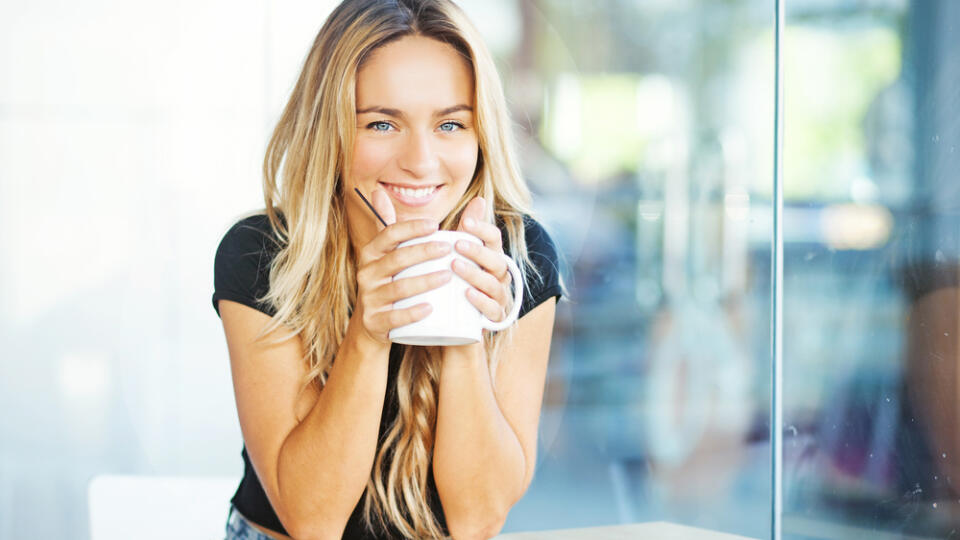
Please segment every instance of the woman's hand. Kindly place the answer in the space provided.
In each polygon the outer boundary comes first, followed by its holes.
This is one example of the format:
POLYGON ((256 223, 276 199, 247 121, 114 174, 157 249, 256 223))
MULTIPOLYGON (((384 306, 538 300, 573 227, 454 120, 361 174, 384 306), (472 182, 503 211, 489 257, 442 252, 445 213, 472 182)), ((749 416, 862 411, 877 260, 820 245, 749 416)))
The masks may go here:
POLYGON ((424 319, 433 309, 428 303, 422 303, 405 309, 393 309, 392 303, 438 287, 450 280, 452 275, 449 269, 394 281, 393 276, 405 268, 425 261, 442 257, 450 252, 450 246, 442 242, 427 242, 397 249, 397 245, 407 240, 431 234, 438 229, 438 223, 432 220, 420 219, 396 222, 395 212, 387 194, 377 188, 371 195, 371 203, 388 225, 360 250, 357 271, 358 293, 357 305, 352 318, 360 321, 364 333, 371 339, 383 344, 390 345, 389 330, 424 319))
POLYGON ((462 215, 458 230, 470 233, 480 239, 484 245, 463 241, 456 242, 456 250, 463 255, 477 264, 477 268, 458 260, 453 262, 453 271, 467 282, 471 286, 467 291, 468 300, 485 316, 494 323, 504 319, 512 307, 513 295, 510 290, 511 276, 503 256, 501 233, 497 227, 483 219, 484 207, 485 203, 482 197, 477 197, 468 204, 462 215))

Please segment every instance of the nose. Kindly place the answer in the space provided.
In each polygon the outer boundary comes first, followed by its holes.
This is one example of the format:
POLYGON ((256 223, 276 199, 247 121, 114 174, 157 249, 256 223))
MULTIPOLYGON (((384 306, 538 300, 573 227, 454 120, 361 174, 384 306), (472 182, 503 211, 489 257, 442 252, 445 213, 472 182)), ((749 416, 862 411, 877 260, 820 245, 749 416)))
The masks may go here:
POLYGON ((439 157, 430 133, 425 133, 417 131, 410 131, 407 136, 405 143, 398 158, 398 166, 417 178, 424 178, 433 175, 439 167, 439 157))

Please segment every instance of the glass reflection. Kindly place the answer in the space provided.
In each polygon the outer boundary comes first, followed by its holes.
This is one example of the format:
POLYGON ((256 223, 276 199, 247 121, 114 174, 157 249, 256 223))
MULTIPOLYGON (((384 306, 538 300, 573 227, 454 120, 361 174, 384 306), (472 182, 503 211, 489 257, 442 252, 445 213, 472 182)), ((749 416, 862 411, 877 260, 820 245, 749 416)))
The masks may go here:
POLYGON ((574 298, 559 307, 542 419, 538 471, 529 492, 512 511, 504 531, 567 528, 663 520, 766 539, 768 532, 769 499, 768 388, 772 153, 773 99, 773 11, 769 1, 581 2, 555 0, 517 2, 523 38, 503 55, 504 75, 523 133, 524 172, 537 196, 535 204, 567 259, 567 283, 574 298))
POLYGON ((857 2, 857 7, 809 0, 787 1, 786 98, 784 340, 784 538, 851 538, 952 537, 960 534, 960 441, 957 437, 958 313, 958 249, 960 193, 955 171, 960 170, 960 126, 956 111, 960 72, 955 54, 955 29, 960 21, 960 4, 947 0, 857 2))

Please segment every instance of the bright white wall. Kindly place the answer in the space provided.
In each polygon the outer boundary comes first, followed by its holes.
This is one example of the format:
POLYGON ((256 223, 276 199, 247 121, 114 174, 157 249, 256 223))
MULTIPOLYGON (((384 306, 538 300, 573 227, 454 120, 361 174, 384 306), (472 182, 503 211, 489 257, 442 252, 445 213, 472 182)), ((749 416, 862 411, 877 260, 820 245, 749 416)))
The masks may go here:
POLYGON ((210 303, 214 249, 235 215, 260 205, 260 166, 267 137, 309 46, 332 1, 265 2, 187 1, 144 3, 104 0, 80 3, 42 0, 0 5, 0 359, 0 538, 86 538, 86 485, 95 473, 181 474, 239 474, 241 445, 222 330, 210 303))

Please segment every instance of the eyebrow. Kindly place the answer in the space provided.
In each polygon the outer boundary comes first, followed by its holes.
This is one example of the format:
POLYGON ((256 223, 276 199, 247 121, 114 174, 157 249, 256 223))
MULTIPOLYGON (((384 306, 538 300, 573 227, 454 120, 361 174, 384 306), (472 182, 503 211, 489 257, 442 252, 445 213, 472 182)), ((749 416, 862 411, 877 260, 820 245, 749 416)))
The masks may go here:
MULTIPOLYGON (((397 109, 375 106, 359 109, 357 109, 356 114, 379 113, 401 119, 405 116, 403 112, 397 109)), ((435 112, 434 116, 438 117, 447 115, 462 111, 467 111, 472 112, 472 107, 464 104, 458 104, 435 112)))

